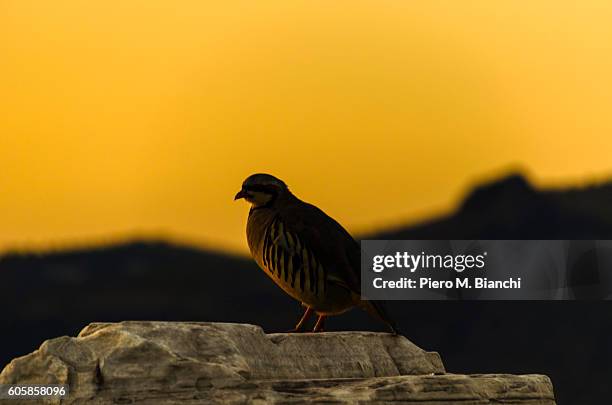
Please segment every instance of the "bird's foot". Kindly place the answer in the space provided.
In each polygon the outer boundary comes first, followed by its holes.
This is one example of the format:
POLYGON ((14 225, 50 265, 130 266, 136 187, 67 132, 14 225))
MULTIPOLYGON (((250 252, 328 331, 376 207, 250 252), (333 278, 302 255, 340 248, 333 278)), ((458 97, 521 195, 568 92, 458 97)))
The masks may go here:
POLYGON ((294 328, 292 329, 285 332, 286 333, 303 333, 306 331, 302 328, 294 328))
POLYGON ((314 333, 323 332, 325 323, 326 317, 325 315, 320 315, 314 327, 313 331, 314 333))

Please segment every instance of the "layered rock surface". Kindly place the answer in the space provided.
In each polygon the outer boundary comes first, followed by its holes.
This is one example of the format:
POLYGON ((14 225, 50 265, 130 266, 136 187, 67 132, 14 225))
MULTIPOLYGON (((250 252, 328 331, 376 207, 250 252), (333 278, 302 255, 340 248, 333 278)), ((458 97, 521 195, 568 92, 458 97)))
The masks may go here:
MULTIPOLYGON (((66 336, 46 341, 33 353, 13 360, 0 374, 0 384, 70 384, 70 395, 60 403, 141 404, 218 403, 238 404, 249 403, 361 403, 478 404, 554 404, 552 385, 548 377, 541 375, 459 375, 446 373, 437 353, 423 351, 405 338, 384 333, 362 332, 345 332, 310 334, 264 334, 260 327, 242 324, 132 321, 117 323, 95 323, 88 326, 75 338, 66 336)), ((21 401, 11 400, 12 405, 21 401)))

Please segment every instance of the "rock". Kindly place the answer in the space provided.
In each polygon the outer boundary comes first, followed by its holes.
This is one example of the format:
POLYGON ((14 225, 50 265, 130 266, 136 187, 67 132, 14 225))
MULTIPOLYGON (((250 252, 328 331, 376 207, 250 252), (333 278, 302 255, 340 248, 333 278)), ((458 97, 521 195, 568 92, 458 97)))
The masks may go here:
MULTIPOLYGON (((33 353, 13 360, 0 374, 0 384, 70 384, 70 394, 62 403, 92 403, 96 404, 129 403, 163 404, 194 403, 302 403, 321 402, 344 403, 382 403, 402 401, 429 404, 554 404, 552 385, 548 377, 540 375, 466 375, 446 374, 438 353, 424 351, 401 336, 369 332, 345 332, 310 334, 264 334, 260 327, 245 324, 131 321, 118 323, 95 323, 88 326, 75 338, 66 336, 46 341, 33 353)), ((11 404, 29 403, 12 399, 11 404)))

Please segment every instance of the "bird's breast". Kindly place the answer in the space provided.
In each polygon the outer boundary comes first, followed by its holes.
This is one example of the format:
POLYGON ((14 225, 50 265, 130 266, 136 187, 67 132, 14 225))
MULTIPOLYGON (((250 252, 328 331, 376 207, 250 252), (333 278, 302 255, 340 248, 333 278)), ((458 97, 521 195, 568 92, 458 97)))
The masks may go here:
POLYGON ((255 259, 257 263, 261 266, 260 259, 260 253, 262 248, 266 230, 274 219, 274 213, 267 209, 251 209, 247 222, 247 242, 253 258, 255 259))

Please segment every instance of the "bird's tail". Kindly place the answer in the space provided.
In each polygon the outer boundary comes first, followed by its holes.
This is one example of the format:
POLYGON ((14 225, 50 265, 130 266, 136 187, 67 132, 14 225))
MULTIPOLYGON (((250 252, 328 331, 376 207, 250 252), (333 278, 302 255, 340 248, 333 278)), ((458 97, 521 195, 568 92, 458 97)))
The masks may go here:
POLYGON ((398 334, 395 322, 390 318, 385 308, 384 301, 379 301, 361 300, 359 306, 375 318, 380 320, 386 324, 392 332, 394 334, 398 334))

